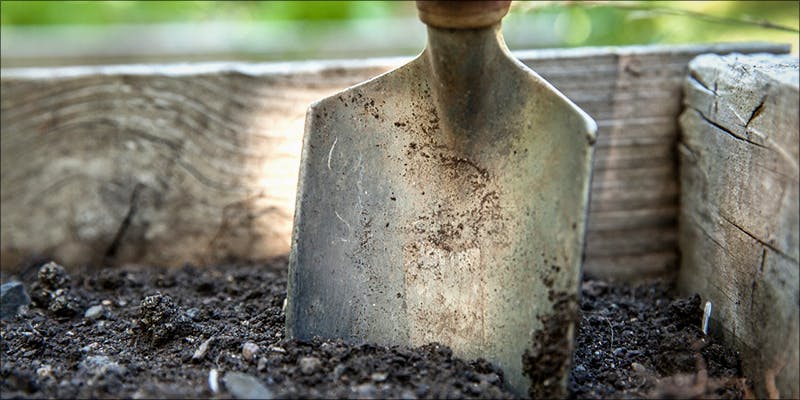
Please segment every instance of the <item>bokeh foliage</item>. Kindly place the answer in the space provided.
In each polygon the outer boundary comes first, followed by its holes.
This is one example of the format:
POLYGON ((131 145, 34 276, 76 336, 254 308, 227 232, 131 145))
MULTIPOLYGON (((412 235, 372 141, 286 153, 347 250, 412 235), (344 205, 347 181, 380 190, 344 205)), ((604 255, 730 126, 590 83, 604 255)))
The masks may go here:
POLYGON ((556 23, 554 29, 566 32, 567 45, 622 45, 633 44, 744 41, 774 41, 792 43, 796 49, 800 2, 794 1, 667 1, 587 2, 554 1, 550 2, 519 2, 515 4, 518 13, 542 16, 549 15, 556 23), (765 25, 778 25, 790 28, 795 31, 775 29, 765 25))
MULTIPOLYGON (((710 21, 694 16, 673 15, 682 11, 706 14, 714 17, 756 21, 763 21, 798 29, 799 1, 714 1, 680 2, 670 1, 589 2, 554 1, 550 2, 535 2, 517 1, 509 18, 529 20, 531 24, 543 24, 553 31, 558 39, 557 46, 609 45, 735 41, 773 41, 791 43, 796 53, 798 33, 765 28, 751 23, 710 21)), ((323 21, 338 20, 344 23, 360 19, 386 17, 413 17, 415 13, 414 3, 404 1, 29 1, 3 0, 0 4, 0 21, 3 26, 38 25, 89 25, 208 21, 218 20, 260 22, 279 21, 323 21)))
POLYGON ((395 1, 35 1, 3 0, 0 5, 3 14, 0 20, 5 25, 49 25, 72 24, 117 24, 202 21, 211 19, 263 21, 278 20, 343 20, 409 14, 414 12, 413 4, 395 1))

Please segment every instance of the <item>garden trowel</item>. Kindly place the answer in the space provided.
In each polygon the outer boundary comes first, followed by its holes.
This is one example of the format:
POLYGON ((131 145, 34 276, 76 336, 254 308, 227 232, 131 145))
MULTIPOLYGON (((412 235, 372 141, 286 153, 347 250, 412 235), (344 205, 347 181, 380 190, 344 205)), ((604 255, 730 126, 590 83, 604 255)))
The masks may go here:
POLYGON ((302 153, 289 274, 286 320, 288 336, 307 340, 315 336, 390 345, 418 346, 433 342, 449 345, 457 356, 469 359, 483 357, 504 370, 506 384, 520 395, 563 396, 570 358, 587 212, 591 162, 596 125, 583 111, 509 53, 501 36, 500 21, 508 10, 510 1, 418 1, 419 18, 428 26, 428 47, 410 63, 313 104, 308 111, 302 153))

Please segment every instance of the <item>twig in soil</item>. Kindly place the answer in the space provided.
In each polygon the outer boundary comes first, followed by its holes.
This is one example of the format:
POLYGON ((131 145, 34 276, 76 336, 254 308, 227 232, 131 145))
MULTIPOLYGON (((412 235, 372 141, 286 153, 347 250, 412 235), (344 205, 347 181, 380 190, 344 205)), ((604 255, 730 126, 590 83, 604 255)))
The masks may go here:
POLYGON ((614 334, 613 327, 611 323, 608 319, 607 317, 603 316, 603 318, 607 323, 609 325, 611 338, 610 339, 610 346, 609 350, 611 354, 613 354, 614 346, 614 334))

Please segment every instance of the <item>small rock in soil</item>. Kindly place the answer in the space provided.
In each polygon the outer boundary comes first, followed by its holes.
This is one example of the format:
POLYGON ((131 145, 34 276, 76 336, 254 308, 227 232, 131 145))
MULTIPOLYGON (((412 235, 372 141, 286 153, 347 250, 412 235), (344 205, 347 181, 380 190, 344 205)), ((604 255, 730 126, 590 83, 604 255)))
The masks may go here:
POLYGON ((260 380, 250 375, 238 372, 227 372, 223 378, 223 382, 227 390, 237 399, 263 399, 265 400, 274 398, 274 394, 262 384, 260 380))
POLYGON ((17 315, 20 307, 30 304, 31 300, 25 289, 24 285, 19 282, 9 282, 1 285, 0 288, 0 318, 5 319, 10 318, 17 315))
POLYGON ((97 355, 95 356, 89 356, 79 364, 79 369, 84 371, 90 375, 97 377, 101 377, 110 374, 124 375, 126 369, 105 355, 97 355))
POLYGON ((49 365, 44 365, 40 367, 36 370, 37 377, 38 376, 43 379, 53 378, 53 371, 51 366, 49 365))
POLYGON ((375 382, 382 382, 387 380, 388 374, 384 372, 378 372, 371 374, 371 380, 375 382))
POLYGON ((319 359, 315 357, 303 357, 299 359, 299 363, 300 369, 303 374, 308 375, 312 374, 320 367, 321 363, 319 359))
POLYGON ((283 348, 278 346, 272 346, 272 345, 268 347, 268 351, 283 354, 287 353, 285 352, 287 351, 283 348))
POLYGON ((268 359, 264 357, 260 357, 257 363, 257 369, 260 373, 261 372, 265 371, 267 367, 268 359))
POLYGON ((245 342, 242 347, 242 355, 245 360, 249 362, 252 361, 253 357, 257 354, 260 349, 259 346, 254 343, 250 342, 245 342))
POLYGON ((60 289, 67 288, 71 280, 64 267, 54 262, 49 262, 40 267, 38 274, 38 278, 39 282, 43 288, 52 291, 60 289))
POLYGON ((357 398, 375 398, 377 391, 377 387, 373 384, 369 383, 365 383, 360 385, 356 387, 355 391, 357 395, 357 398))
POLYGON ((85 318, 93 320, 98 319, 102 317, 104 312, 104 309, 102 305, 95 305, 90 307, 85 311, 84 316, 85 318))
POLYGON ((191 308, 186 311, 186 316, 194 321, 198 321, 200 320, 201 312, 198 308, 191 308))

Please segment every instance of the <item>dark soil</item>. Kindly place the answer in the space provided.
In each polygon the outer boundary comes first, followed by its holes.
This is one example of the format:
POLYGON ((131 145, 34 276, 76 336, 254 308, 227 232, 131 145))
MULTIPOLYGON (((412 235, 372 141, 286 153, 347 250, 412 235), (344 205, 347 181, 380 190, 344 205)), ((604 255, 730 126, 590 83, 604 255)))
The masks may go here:
POLYGON ((654 398, 720 398, 733 399, 742 398, 749 390, 749 385, 742 376, 737 353, 702 333, 700 326, 702 311, 699 296, 695 295, 687 299, 671 300, 669 286, 663 283, 655 283, 635 287, 608 284, 600 281, 585 281, 583 285, 580 312, 581 317, 577 328, 574 359, 568 390, 573 398, 647 397, 654 398))
MULTIPOLYGON (((279 259, 267 264, 225 265, 208 268, 185 267, 172 270, 157 270, 133 266, 66 273, 56 266, 35 267, 16 277, 24 283, 34 302, 14 318, 0 322, 2 360, 0 398, 83 397, 131 397, 136 398, 197 397, 227 398, 252 394, 258 397, 332 398, 512 398, 503 388, 503 373, 484 360, 466 361, 455 358, 447 347, 433 344, 414 349, 369 345, 349 345, 336 340, 292 341, 283 337, 286 259, 279 259)), ((736 354, 703 335, 698 326, 701 317, 699 298, 670 301, 668 287, 656 284, 632 288, 591 281, 585 283, 580 305, 574 366, 569 382, 569 396, 583 398, 634 397, 705 397, 740 398, 746 389, 736 354)))

